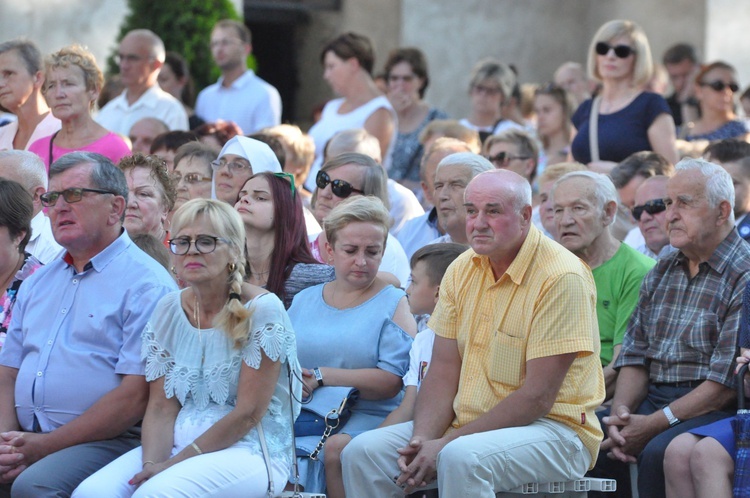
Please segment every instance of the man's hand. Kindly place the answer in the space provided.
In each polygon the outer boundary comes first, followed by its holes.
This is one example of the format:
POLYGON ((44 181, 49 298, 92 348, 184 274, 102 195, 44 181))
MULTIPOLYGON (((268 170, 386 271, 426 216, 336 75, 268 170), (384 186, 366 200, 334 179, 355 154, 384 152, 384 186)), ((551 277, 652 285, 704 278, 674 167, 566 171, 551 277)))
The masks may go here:
POLYGON ((7 484, 11 483, 27 466, 23 461, 24 455, 18 452, 16 446, 10 444, 13 438, 12 433, 2 433, 0 436, 0 483, 7 484))
POLYGON ((631 414, 626 406, 621 405, 612 411, 617 414, 604 417, 603 421, 607 426, 608 439, 604 440, 600 449, 605 451, 610 450, 607 455, 611 458, 627 463, 633 463, 637 460, 635 456, 627 453, 624 448, 627 443, 623 430, 631 423, 631 414))
POLYGON ((631 414, 625 405, 616 408, 617 415, 602 418, 604 422, 608 427, 607 431, 610 438, 602 444, 602 450, 610 450, 609 457, 627 463, 633 463, 637 461, 637 457, 645 447, 651 439, 663 431, 664 427, 660 426, 655 416, 650 416, 631 414))
POLYGON ((21 461, 24 465, 28 466, 47 456, 50 452, 46 449, 45 442, 45 435, 35 433, 16 431, 8 431, 0 435, 3 441, 14 448, 14 453, 23 455, 21 461))
POLYGON ((398 450, 400 456, 398 460, 399 467, 402 472, 396 482, 397 485, 404 487, 405 493, 410 493, 416 488, 425 486, 436 479, 437 475, 436 461, 439 453, 448 442, 443 439, 430 440, 422 442, 419 438, 413 438, 407 447, 398 450))

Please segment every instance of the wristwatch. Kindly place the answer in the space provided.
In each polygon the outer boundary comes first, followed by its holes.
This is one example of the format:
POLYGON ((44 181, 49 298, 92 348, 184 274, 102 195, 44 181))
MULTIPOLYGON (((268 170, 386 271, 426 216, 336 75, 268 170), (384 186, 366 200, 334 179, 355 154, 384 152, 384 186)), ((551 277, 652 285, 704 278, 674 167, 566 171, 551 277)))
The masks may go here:
POLYGON ((319 367, 316 367, 312 369, 313 374, 318 383, 318 387, 324 386, 323 376, 321 371, 319 367))
POLYGON ((673 427, 681 423, 681 420, 676 417, 671 410, 668 404, 662 408, 662 410, 668 421, 669 425, 669 427, 673 427))

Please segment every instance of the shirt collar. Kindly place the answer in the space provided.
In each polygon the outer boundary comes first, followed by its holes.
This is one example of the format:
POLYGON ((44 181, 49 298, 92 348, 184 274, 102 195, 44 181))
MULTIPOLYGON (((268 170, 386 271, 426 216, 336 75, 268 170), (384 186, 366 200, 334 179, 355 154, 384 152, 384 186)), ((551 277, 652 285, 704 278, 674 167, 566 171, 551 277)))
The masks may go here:
MULTIPOLYGON (((237 89, 242 88, 248 84, 254 75, 254 71, 248 68, 245 72, 230 85, 230 88, 234 88, 237 89)), ((222 76, 218 79, 218 83, 220 87, 224 87, 223 86, 224 77, 222 76)))
MULTIPOLYGON (((541 232, 532 224, 526 237, 518 253, 508 268, 505 273, 516 285, 521 285, 526 272, 531 264, 542 236, 541 232)), ((492 273, 492 269, 488 256, 475 254, 471 258, 473 263, 479 268, 492 273)))
MULTIPOLYGON (((93 269, 100 273, 111 261, 126 249, 132 242, 125 230, 121 228, 121 232, 120 236, 102 251, 94 256, 84 267, 83 272, 93 269)), ((62 258, 69 267, 73 267, 74 260, 67 250, 62 258)))
MULTIPOLYGON (((731 261, 733 256, 741 245, 746 243, 739 235, 736 228, 734 226, 729 233, 721 243, 717 247, 707 261, 703 262, 699 266, 706 264, 716 272, 722 274, 731 261)), ((688 259, 681 250, 677 250, 673 265, 688 266, 688 259)))

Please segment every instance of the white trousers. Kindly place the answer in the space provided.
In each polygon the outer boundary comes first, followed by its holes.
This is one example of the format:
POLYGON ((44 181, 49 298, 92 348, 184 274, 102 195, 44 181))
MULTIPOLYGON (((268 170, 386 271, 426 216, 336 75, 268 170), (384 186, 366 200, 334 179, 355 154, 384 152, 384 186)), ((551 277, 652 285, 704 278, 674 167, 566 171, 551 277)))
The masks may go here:
MULTIPOLYGON (((507 491, 526 483, 565 481, 582 477, 589 467, 591 456, 575 432, 563 424, 547 419, 540 419, 528 426, 496 430, 460 437, 444 447, 437 457, 438 487, 441 498, 494 498, 497 492, 507 491)), ((367 432, 353 439, 342 453, 343 477, 347 496, 356 497, 370 496, 404 498, 403 490, 394 484, 394 478, 400 474, 397 463, 398 454, 396 450, 407 445, 413 431, 413 422, 408 422, 367 432)))
MULTIPOLYGON (((81 483, 71 496, 74 498, 99 498, 103 497, 122 498, 155 498, 159 497, 180 498, 197 497, 246 498, 264 498, 267 492, 268 478, 266 467, 261 454, 257 454, 245 447, 234 446, 220 451, 202 454, 183 461, 156 475, 138 487, 128 484, 129 480, 142 469, 142 454, 141 447, 132 450, 103 468, 81 483)), ((279 495, 284 488, 289 474, 289 468, 283 465, 272 464, 272 472, 275 494, 279 495)))

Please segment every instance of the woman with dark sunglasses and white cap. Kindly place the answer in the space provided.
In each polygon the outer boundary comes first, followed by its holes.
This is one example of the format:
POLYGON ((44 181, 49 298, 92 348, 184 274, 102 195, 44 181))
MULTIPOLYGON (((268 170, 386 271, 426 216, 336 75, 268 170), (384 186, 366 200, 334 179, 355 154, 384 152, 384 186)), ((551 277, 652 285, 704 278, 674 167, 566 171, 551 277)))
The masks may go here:
POLYGON ((619 162, 635 152, 651 150, 660 154, 673 164, 678 160, 675 144, 675 128, 668 105, 662 96, 643 90, 653 71, 653 63, 647 38, 642 29, 632 21, 614 20, 603 25, 595 35, 589 48, 588 63, 589 76, 602 83, 601 91, 598 97, 583 102, 573 116, 572 121, 577 130, 571 149, 574 160, 606 174, 619 162), (592 123, 598 129, 592 134, 592 123))
MULTIPOLYGON (((352 195, 374 196, 380 199, 385 207, 389 209, 389 200, 386 174, 384 169, 369 156, 357 153, 344 153, 332 158, 326 162, 316 176, 316 192, 313 210, 313 214, 320 224, 337 205, 352 195)), ((409 263, 405 253, 395 237, 389 233, 386 242, 385 250, 379 271, 393 274, 402 286, 406 286, 410 271, 409 263)), ((324 231, 311 239, 311 250, 314 257, 319 261, 330 264, 325 254, 326 235, 324 231)))
POLYGON ((211 163, 213 171, 213 187, 212 197, 228 203, 233 206, 238 200, 240 190, 250 177, 260 172, 282 173, 281 166, 276 156, 267 144, 244 136, 235 136, 223 146, 217 160, 211 163))

